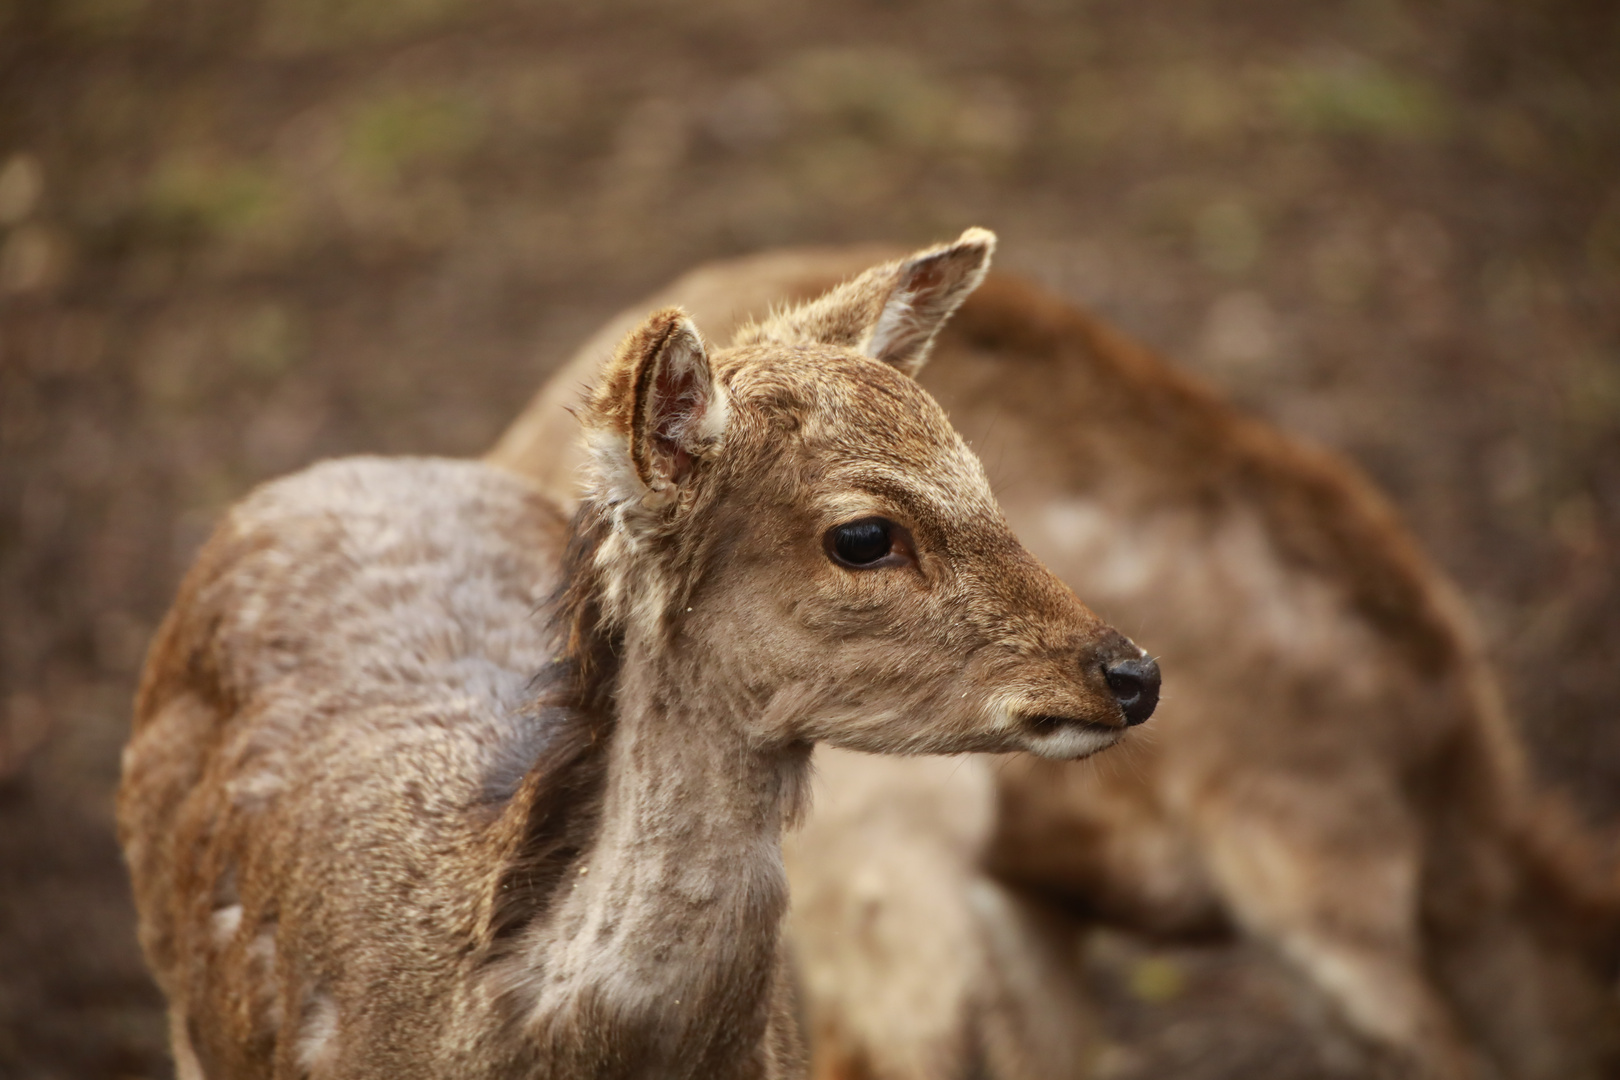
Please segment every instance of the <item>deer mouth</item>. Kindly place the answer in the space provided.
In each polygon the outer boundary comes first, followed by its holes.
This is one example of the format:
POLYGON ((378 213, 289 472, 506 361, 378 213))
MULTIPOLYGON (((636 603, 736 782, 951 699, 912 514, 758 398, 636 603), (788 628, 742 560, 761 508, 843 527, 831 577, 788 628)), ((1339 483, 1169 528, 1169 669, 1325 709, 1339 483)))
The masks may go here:
POLYGON ((1122 725, 1115 725, 1059 714, 1023 714, 1021 720, 1025 731, 1024 748, 1041 757, 1057 760, 1077 760, 1107 749, 1120 741, 1127 729, 1122 725))
POLYGON ((1117 737, 1123 733, 1119 726, 1100 723, 1084 719, 1053 714, 1027 714, 1022 718, 1025 725, 1033 732, 1040 735, 1050 735, 1065 731, 1085 732, 1102 736, 1117 737))

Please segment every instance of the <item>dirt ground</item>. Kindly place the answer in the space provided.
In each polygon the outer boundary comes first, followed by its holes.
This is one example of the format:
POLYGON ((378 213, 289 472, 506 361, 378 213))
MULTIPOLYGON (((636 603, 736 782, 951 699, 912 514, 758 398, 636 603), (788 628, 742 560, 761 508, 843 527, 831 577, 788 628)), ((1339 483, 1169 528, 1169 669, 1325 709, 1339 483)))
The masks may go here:
MULTIPOLYGON (((157 1077, 168 1072, 159 999, 141 967, 110 817, 118 757, 144 644, 213 518, 254 483, 324 456, 357 452, 473 454, 487 445, 553 363, 612 311, 699 260, 789 243, 943 238, 978 223, 1002 234, 1001 265, 1040 279, 1163 350, 1278 424, 1348 452, 1384 485, 1480 614, 1540 770, 1592 819, 1620 829, 1620 11, 1611 1, 1361 0, 1141 3, 1124 0, 683 0, 0 0, 0 1077, 157 1077)), ((1106 1034, 1096 1073, 1109 1077, 1363 1077, 1370 1067, 1281 968, 1244 946, 1151 944, 1104 932, 1088 940, 1087 964, 1106 1034)))

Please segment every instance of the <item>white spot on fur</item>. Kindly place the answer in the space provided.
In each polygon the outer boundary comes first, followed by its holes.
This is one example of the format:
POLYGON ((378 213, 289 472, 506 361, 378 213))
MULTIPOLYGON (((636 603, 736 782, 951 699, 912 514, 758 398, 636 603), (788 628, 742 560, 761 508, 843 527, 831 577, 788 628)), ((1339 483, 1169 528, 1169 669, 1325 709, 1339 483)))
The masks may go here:
POLYGON ((337 1007, 330 994, 316 992, 306 1003, 295 1050, 296 1060, 300 1068, 309 1074, 313 1074, 331 1062, 335 1054, 339 1020, 337 1007))
POLYGON ((1102 507, 1090 500, 1056 500, 1043 508, 1042 524, 1046 534, 1058 549, 1071 556, 1086 556, 1096 561, 1093 579, 1103 582, 1106 589, 1115 593, 1129 593, 1153 587, 1161 581, 1165 562, 1170 553, 1163 544, 1137 533, 1131 535, 1128 542, 1120 542, 1117 522, 1112 520, 1102 507))
POLYGON ((272 922, 264 925, 249 944, 246 953, 246 974, 250 987, 257 1028, 267 1036, 280 1031, 283 1019, 279 981, 276 975, 276 924, 272 922))
POLYGON ((253 812, 265 810, 287 787, 285 779, 269 769, 258 769, 227 781, 225 787, 232 806, 239 810, 253 812))
POLYGON ((1042 507, 1042 525, 1046 534, 1057 549, 1069 554, 1082 554, 1106 535, 1111 524, 1107 515, 1098 504, 1090 500, 1070 499, 1057 499, 1042 507))
POLYGON ((216 945, 222 947, 230 942, 235 936, 241 924, 244 910, 240 904, 233 904, 215 910, 211 917, 211 934, 216 945))

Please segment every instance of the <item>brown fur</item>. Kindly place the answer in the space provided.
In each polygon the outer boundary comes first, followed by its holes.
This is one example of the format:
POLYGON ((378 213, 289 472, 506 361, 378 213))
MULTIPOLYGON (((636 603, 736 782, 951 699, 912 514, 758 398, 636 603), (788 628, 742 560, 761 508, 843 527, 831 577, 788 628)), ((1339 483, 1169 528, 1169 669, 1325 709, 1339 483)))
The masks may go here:
MULTIPOLYGON (((1620 1029, 1613 991, 1618 903, 1609 882, 1591 880, 1591 856, 1577 829, 1530 786, 1522 753, 1454 590, 1420 553, 1385 500, 1347 463, 1243 416, 1120 334, 1024 282, 992 276, 942 335, 923 380, 993 462, 998 493, 1019 536, 1076 589, 1145 636, 1174 679, 1149 740, 1135 742, 1126 761, 1070 766, 1022 759, 1001 770, 988 860, 999 878, 1084 912, 1164 934, 1234 926, 1271 944, 1333 998, 1351 1024, 1418 1075, 1546 1080, 1612 1075, 1620 1029)), ((827 251, 770 255, 699 269, 664 293, 723 324, 822 291, 871 257, 827 251)), ((564 438, 554 407, 589 367, 590 345, 546 387, 489 459, 533 476, 533 449, 564 438)), ((896 1044, 921 1025, 872 1021, 845 1050, 821 1052, 823 1060, 924 1059, 936 1050, 863 1045, 885 1034, 896 1044)), ((811 1009, 850 1016, 886 1007, 857 997, 870 972, 853 971, 843 986, 827 976, 811 1009)), ((918 805, 946 806, 962 793, 905 786, 906 761, 886 761, 859 785, 903 789, 918 805)), ((917 964, 888 968, 923 985, 950 982, 939 948, 916 948, 917 964)), ((841 889, 837 863, 799 862, 796 890, 841 889)), ((942 853, 934 870, 895 888, 955 888, 967 874, 942 853)), ((863 844, 859 826, 809 822, 863 844)), ((549 472, 540 479, 566 498, 566 473, 549 472)), ((835 835, 805 841, 813 850, 837 850, 835 835)), ((967 994, 941 1015, 973 1011, 967 994)), ((838 963, 875 965, 854 950, 838 963)), ((964 957, 983 951, 964 938, 964 957)))
POLYGON ((1034 751, 1073 758, 1117 742, 1127 720, 1103 670, 1141 652, 1099 621, 1015 542, 976 462, 933 401, 908 377, 938 325, 981 279, 994 238, 975 232, 886 268, 802 322, 784 316, 743 346, 711 354, 680 310, 658 311, 623 340, 584 410, 589 482, 571 526, 528 482, 482 464, 366 458, 325 464, 259 489, 231 512, 190 573, 148 657, 118 812, 148 957, 170 1002, 172 1040, 181 1077, 783 1077, 801 1072, 802 1052, 779 934, 787 903, 779 840, 803 801, 810 747, 820 741, 882 752, 1034 751), (842 523, 878 514, 896 522, 894 556, 865 569, 835 563, 823 541, 842 523), (816 325, 845 302, 875 325, 849 345, 819 341, 816 325))
POLYGON ((907 1080, 1080 1076, 1099 1042, 1068 959, 1073 955, 1072 931, 1064 921, 985 877, 978 863, 994 826, 992 758, 894 758, 820 750, 811 815, 785 846, 793 904, 789 927, 810 1022, 813 1075, 824 1080, 907 1080))

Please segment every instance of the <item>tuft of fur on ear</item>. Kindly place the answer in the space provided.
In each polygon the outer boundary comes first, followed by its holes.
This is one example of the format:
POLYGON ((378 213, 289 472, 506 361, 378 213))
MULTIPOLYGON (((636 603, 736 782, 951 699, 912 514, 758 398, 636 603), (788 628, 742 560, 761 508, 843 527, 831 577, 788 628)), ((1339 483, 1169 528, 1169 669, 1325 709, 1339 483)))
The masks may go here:
POLYGON ((582 417, 596 453, 600 481, 622 499, 637 492, 622 490, 633 476, 644 503, 661 505, 671 500, 691 472, 694 461, 708 452, 723 433, 727 411, 723 392, 715 382, 705 347, 695 326, 680 308, 667 308, 654 313, 623 341, 606 367, 582 417))
POLYGON ((812 301, 741 329, 733 343, 743 345, 765 342, 830 344, 849 347, 893 366, 908 376, 915 376, 922 367, 937 331, 981 282, 987 272, 996 242, 995 234, 981 228, 969 228, 954 242, 921 251, 903 260, 875 267, 812 301))

